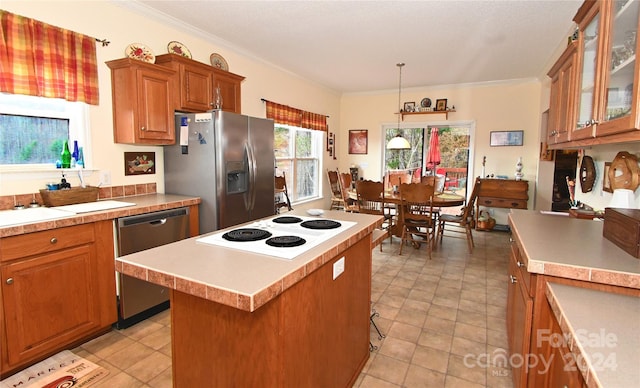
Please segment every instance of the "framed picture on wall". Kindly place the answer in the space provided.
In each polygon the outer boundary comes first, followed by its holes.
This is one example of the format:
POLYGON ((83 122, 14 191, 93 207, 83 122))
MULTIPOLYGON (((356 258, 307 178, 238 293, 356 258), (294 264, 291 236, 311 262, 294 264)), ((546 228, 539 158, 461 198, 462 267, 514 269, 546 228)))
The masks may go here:
POLYGON ((516 130, 514 131, 490 131, 490 146, 523 146, 523 130, 516 130))
POLYGON ((124 152, 124 169, 125 175, 132 175, 155 174, 155 152, 124 152))
POLYGON ((436 105, 435 110, 438 111, 446 111, 447 107, 447 99, 437 99, 436 101, 436 105))
POLYGON ((368 130, 363 130, 359 129, 357 130, 349 130, 349 154, 368 154, 368 130))

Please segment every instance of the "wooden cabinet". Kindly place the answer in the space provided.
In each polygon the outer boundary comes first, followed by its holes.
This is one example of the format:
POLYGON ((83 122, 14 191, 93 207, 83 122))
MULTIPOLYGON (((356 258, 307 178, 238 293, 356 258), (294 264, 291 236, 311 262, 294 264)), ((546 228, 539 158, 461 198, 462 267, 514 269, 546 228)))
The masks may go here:
POLYGON ((547 127, 547 143, 552 144, 561 143, 569 140, 569 132, 574 126, 574 118, 575 95, 574 97, 576 71, 575 67, 576 61, 576 43, 572 43, 567 48, 556 63, 549 72, 548 75, 551 79, 550 94, 550 102, 549 115, 547 127))
POLYGON ((364 235, 362 239, 321 266, 252 313, 175 290, 171 291, 173 360, 173 380, 176 387, 230 386, 249 387, 350 387, 355 383, 369 356, 371 275, 371 235, 364 235), (334 279, 333 270, 338 260, 344 260, 344 272, 334 279))
MULTIPOLYGON (((636 141, 640 140, 640 109, 638 77, 640 69, 636 60, 636 53, 638 49, 637 33, 640 9, 640 0, 620 1, 606 0, 598 1, 586 0, 573 18, 579 29, 577 44, 575 83, 567 100, 569 106, 563 106, 564 101, 558 100, 558 94, 553 92, 554 82, 552 74, 552 86, 550 106, 550 116, 557 117, 553 111, 557 109, 560 116, 567 114, 572 115, 568 143, 556 146, 550 143, 552 148, 581 147, 592 145, 636 141), (572 97, 576 103, 571 107, 572 97)), ((561 57, 554 67, 558 68, 566 58, 561 57)))
POLYGON ((539 386, 550 387, 586 387, 584 380, 578 368, 577 360, 574 354, 568 349, 566 338, 548 302, 545 300, 540 317, 538 320, 540 329, 543 333, 539 336, 541 348, 537 355, 543 360, 546 368, 538 381, 538 384, 543 383, 539 386))
POLYGON ((156 57, 156 64, 175 70, 174 95, 174 109, 179 111, 194 112, 202 112, 216 108, 216 101, 219 95, 222 105, 221 110, 237 113, 241 113, 241 83, 244 77, 180 56, 172 54, 164 54, 156 57))
MULTIPOLYGON (((533 316, 533 303, 531 283, 532 275, 527 272, 522 260, 520 251, 515 240, 511 244, 511 254, 509 262, 509 280, 507 296, 507 331, 510 359, 514 359, 525 360, 530 352, 530 344, 533 316)), ((515 363, 511 365, 513 381, 515 387, 522 387, 526 386, 527 376, 527 363, 515 363)))
POLYGON ((173 70, 129 58, 106 62, 111 71, 114 130, 114 143, 156 145, 165 145, 175 143, 175 133, 173 99, 174 88, 173 83, 173 70))
POLYGON ((112 221, 102 221, 97 223, 79 225, 3 238, 0 247, 0 285, 2 305, 0 340, 0 372, 4 377, 11 372, 36 362, 79 341, 108 330, 117 319, 112 221))
POLYGON ((490 179, 480 179, 478 192, 478 196, 476 202, 476 226, 480 206, 499 208, 508 208, 527 209, 528 195, 528 181, 524 180, 490 179))

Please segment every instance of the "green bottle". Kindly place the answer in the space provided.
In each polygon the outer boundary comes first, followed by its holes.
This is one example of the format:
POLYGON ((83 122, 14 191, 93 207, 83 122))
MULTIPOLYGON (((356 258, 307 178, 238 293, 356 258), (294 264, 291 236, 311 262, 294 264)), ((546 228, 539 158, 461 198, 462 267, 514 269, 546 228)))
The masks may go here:
POLYGON ((71 166, 71 153, 69 149, 68 141, 65 140, 63 148, 61 155, 62 168, 70 168, 71 166))

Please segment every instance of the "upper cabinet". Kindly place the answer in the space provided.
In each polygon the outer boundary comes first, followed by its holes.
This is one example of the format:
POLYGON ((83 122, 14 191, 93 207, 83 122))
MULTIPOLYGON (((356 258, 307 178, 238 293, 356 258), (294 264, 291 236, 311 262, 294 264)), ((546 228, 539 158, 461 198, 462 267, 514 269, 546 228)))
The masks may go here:
MULTIPOLYGON (((577 49, 574 68, 575 79, 566 98, 554 93, 554 74, 548 73, 552 80, 550 108, 550 129, 553 125, 552 121, 566 115, 569 119, 556 130, 564 130, 568 132, 566 137, 555 137, 556 147, 549 141, 553 148, 578 147, 601 144, 635 141, 640 141, 640 118, 637 75, 640 70, 635 59, 638 48, 638 43, 636 38, 639 18, 640 0, 604 0, 598 1, 586 0, 573 18, 579 29, 577 40, 577 49)), ((567 59, 564 53, 553 68, 557 70, 567 59)), ((547 135, 551 136, 552 128, 547 135)))
POLYGON ((212 66, 177 55, 171 54, 164 54, 156 57, 156 64, 175 70, 174 95, 174 109, 179 111, 192 112, 201 112, 213 109, 221 109, 225 111, 241 113, 241 83, 244 77, 218 69, 212 66))
POLYGON ((569 129, 573 127, 575 122, 574 112, 575 110, 575 100, 573 91, 575 90, 575 72, 577 52, 576 43, 574 42, 569 45, 556 63, 549 72, 548 75, 551 79, 550 92, 550 106, 555 108, 549 110, 549 116, 547 126, 547 140, 548 144, 553 144, 568 141, 569 129))
POLYGON ((107 66, 111 69, 114 130, 114 143, 156 145, 175 144, 175 136, 173 100, 174 87, 173 82, 174 71, 163 67, 128 58, 106 62, 107 66))

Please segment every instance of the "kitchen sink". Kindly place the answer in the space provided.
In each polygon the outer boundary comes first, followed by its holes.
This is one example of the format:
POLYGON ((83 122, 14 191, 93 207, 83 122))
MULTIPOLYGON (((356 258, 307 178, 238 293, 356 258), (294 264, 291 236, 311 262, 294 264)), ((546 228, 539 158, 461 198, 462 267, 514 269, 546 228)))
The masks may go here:
POLYGON ((44 221, 72 216, 76 214, 75 212, 44 207, 36 207, 34 208, 28 208, 17 210, 10 210, 0 211, 0 227, 44 221))
POLYGON ((133 203, 113 200, 102 200, 100 201, 90 202, 70 205, 58 206, 52 209, 68 211, 72 212, 76 214, 84 213, 96 211, 100 211, 130 206, 134 206, 137 204, 133 203))

